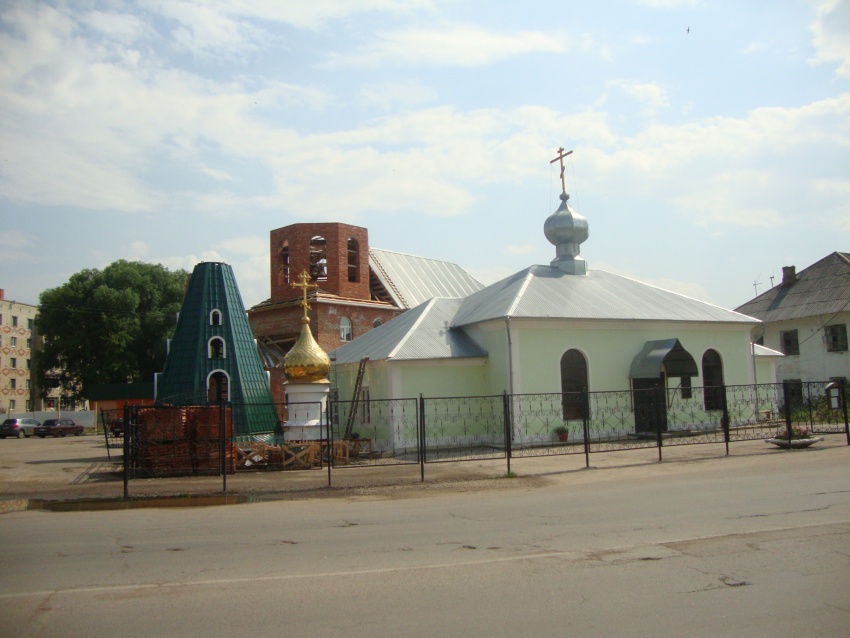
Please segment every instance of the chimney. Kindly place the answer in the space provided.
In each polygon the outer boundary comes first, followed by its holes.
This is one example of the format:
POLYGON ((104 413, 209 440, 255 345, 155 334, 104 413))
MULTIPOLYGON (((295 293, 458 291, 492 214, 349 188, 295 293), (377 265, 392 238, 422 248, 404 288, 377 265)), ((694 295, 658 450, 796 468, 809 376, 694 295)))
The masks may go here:
POLYGON ((0 300, 4 300, 5 299, 4 294, 4 289, 0 289, 0 300))
POLYGON ((782 286, 788 286, 794 283, 797 279, 795 266, 788 266, 782 268, 783 275, 782 282, 782 286))

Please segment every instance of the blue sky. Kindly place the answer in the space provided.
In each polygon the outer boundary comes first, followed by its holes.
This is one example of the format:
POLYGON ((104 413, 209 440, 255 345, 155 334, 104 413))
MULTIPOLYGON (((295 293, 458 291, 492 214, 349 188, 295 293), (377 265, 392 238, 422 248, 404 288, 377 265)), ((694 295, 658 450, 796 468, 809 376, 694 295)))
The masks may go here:
POLYGON ((269 230, 301 221, 340 221, 367 227, 374 247, 453 261, 487 284, 556 255, 542 233, 544 220, 559 205, 558 146, 574 150, 565 169, 571 205, 589 221, 590 237, 581 250, 590 267, 628 276, 727 307, 739 305, 781 278, 782 265, 803 268, 834 251, 850 251, 850 0, 751 2, 652 0, 614 2, 413 0, 80 0, 61 2, 5 0, 0 8, 0 281, 7 298, 35 304, 42 290, 63 284, 72 273, 126 258, 191 269, 199 260, 231 263, 247 307, 269 297, 269 230))

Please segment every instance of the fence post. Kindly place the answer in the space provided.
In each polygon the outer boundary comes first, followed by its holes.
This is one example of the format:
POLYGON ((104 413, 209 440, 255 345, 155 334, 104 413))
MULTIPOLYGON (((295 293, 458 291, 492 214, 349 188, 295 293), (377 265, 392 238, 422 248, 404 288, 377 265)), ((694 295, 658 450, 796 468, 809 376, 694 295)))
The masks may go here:
POLYGON ((586 468, 589 468, 589 454, 590 450, 589 433, 589 394, 586 387, 583 387, 581 393, 582 416, 583 426, 583 430, 584 448, 586 460, 586 468))
POLYGON ((789 442, 788 449, 792 450, 790 443, 792 439, 791 403, 790 398, 791 398, 790 385, 788 381, 783 381, 782 388, 783 386, 784 415, 786 426, 786 432, 789 442))
POLYGON ((425 463, 426 459, 425 436, 425 406, 424 397, 420 392, 419 399, 419 416, 417 428, 420 468, 421 482, 424 482, 425 478, 425 463))
POLYGON ((123 499, 129 498, 129 462, 131 429, 130 424, 130 406, 125 404, 123 416, 123 499))
POLYGON ((511 400, 506 390, 503 393, 503 416, 506 458, 507 466, 507 475, 511 474, 512 440, 512 425, 510 405, 509 403, 511 400))
POLYGON ((841 403, 843 410, 843 415, 845 427, 845 432, 848 446, 850 444, 850 427, 848 424, 847 393, 846 392, 846 379, 841 379, 840 383, 841 399, 841 403))
MULTIPOLYGON (((331 421, 332 415, 333 400, 329 398, 326 411, 326 420, 327 428, 326 439, 328 443, 327 453, 328 457, 328 487, 331 487, 332 483, 332 469, 334 453, 334 442, 332 425, 331 421)), ((321 453, 320 455, 320 463, 321 461, 321 453)), ((320 415, 321 413, 321 406, 320 408, 320 415)))
POLYGON ((224 400, 219 401, 219 442, 220 464, 220 468, 222 475, 222 490, 223 494, 227 494, 227 475, 226 452, 227 422, 225 404, 224 400))
POLYGON ((656 432, 658 452, 658 459, 660 463, 662 460, 662 434, 661 401, 665 401, 665 409, 666 407, 666 398, 664 390, 657 381, 655 386, 654 417, 656 432))
POLYGON ((807 400, 809 416, 809 421, 808 425, 810 431, 814 429, 814 411, 813 404, 811 396, 811 382, 806 382, 807 396, 807 400))
MULTIPOLYGON (((727 392, 727 386, 723 382, 720 387, 722 394, 722 410, 721 423, 723 431, 726 451, 726 455, 729 456, 730 428, 730 422, 728 409, 727 392)), ((756 410, 756 418, 758 413, 756 410)))

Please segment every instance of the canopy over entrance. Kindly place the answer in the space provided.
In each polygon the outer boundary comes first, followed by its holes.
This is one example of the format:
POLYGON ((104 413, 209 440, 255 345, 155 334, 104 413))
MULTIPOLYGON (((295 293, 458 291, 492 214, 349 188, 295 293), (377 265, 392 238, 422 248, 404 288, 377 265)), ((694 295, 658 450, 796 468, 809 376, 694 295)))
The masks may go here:
POLYGON ((633 359, 630 370, 630 378, 638 379, 658 378, 663 370, 670 377, 691 377, 698 376, 698 368, 693 358, 684 348, 676 338, 663 340, 647 341, 640 353, 633 359))

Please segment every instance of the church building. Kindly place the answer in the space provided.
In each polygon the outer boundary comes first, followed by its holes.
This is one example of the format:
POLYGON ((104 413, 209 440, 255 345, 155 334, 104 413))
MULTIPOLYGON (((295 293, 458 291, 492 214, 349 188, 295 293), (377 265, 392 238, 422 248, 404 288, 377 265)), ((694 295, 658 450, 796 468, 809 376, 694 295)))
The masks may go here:
POLYGON ((481 289, 482 285, 456 264, 369 247, 367 228, 340 223, 297 223, 270 231, 270 298, 248 310, 250 326, 260 348, 265 367, 271 374, 272 391, 276 402, 283 402, 283 359, 301 334, 302 310, 301 291, 294 285, 302 272, 308 273, 311 286, 309 295, 310 323, 315 340, 324 351, 328 352, 363 335, 432 297, 462 297, 481 289))
MULTIPOLYGON (((751 317, 622 276, 591 269, 580 255, 580 245, 590 237, 587 220, 569 206, 569 197, 564 187, 559 208, 544 222, 544 234, 555 249, 555 258, 547 265, 534 265, 471 294, 435 296, 390 322, 332 351, 340 400, 352 400, 361 360, 369 357, 359 383, 371 399, 494 395, 498 394, 553 393, 636 390, 665 387, 667 396, 691 397, 690 387, 748 384, 771 377, 776 351, 751 346, 751 329, 759 322, 751 317)), ((719 409, 717 393, 705 392, 706 410, 719 409)))

